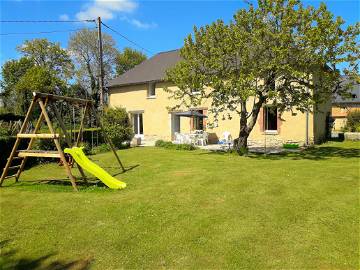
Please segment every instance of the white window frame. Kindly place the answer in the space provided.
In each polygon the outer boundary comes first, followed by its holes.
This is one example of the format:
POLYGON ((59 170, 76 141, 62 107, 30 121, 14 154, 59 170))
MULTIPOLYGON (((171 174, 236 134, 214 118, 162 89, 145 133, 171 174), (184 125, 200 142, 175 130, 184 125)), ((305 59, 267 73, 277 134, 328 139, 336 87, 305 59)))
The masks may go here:
POLYGON ((201 91, 196 89, 191 89, 191 94, 193 95, 197 95, 201 94, 201 91))
POLYGON ((149 82, 148 86, 147 97, 148 98, 156 98, 156 82, 149 82), (151 94, 151 91, 153 88, 154 94, 151 94))
POLYGON ((142 111, 138 111, 140 112, 131 112, 131 115, 132 119, 131 119, 133 123, 135 136, 137 138, 144 138, 144 115, 142 111), (142 115, 142 125, 143 132, 141 135, 140 130, 140 115, 142 115), (135 133, 135 123, 134 119, 136 115, 137 119, 137 130, 135 133))
MULTIPOLYGON (((268 122, 268 115, 267 115, 270 108, 271 110, 271 106, 264 106, 264 111, 265 109, 264 116, 264 132, 267 134, 277 134, 278 132, 278 121, 276 124, 276 129, 267 129, 268 125, 269 126, 267 122, 268 122)), ((276 112, 276 122, 277 120, 277 108, 275 108, 276 112)))

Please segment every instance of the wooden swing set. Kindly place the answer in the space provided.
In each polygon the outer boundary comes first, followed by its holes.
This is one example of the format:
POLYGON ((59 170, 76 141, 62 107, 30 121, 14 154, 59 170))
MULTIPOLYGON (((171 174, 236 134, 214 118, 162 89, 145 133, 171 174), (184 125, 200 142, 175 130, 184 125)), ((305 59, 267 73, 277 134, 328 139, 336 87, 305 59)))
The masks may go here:
MULTIPOLYGON (((64 138, 67 145, 67 147, 75 147, 79 145, 84 124, 85 117, 87 112, 93 113, 105 140, 110 146, 113 153, 123 172, 126 171, 119 157, 111 140, 104 131, 100 121, 99 116, 93 101, 89 100, 49 94, 33 92, 33 98, 17 137, 0 179, 0 186, 2 185, 5 179, 15 177, 15 181, 18 182, 22 171, 23 171, 28 157, 59 158, 65 169, 66 173, 70 180, 74 190, 77 191, 76 180, 71 171, 71 168, 67 161, 59 140, 64 138), (60 113, 56 105, 57 100, 58 101, 66 102, 70 104, 79 106, 83 108, 83 113, 81 119, 79 130, 76 140, 73 145, 60 113), (36 139, 46 139, 53 140, 57 150, 55 151, 41 150, 32 150, 32 147, 36 139), (40 108, 40 114, 32 133, 25 133, 31 117, 31 116, 37 104, 40 108), (61 128, 62 134, 56 133, 48 113, 51 110, 61 128), (21 139, 30 139, 26 150, 18 150, 21 139), (39 131, 44 119, 50 132, 51 133, 36 133, 39 131), (21 160, 20 165, 11 166, 14 160, 21 160), (14 175, 7 175, 10 170, 18 170, 14 175)), ((78 164, 77 167, 84 181, 87 182, 86 177, 81 167, 78 164)))

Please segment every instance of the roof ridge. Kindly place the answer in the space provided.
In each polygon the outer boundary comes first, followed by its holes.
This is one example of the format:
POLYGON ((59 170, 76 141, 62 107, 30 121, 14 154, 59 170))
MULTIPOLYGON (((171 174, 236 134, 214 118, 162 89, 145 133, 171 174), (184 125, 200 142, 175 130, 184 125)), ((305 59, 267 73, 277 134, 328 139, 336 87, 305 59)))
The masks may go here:
POLYGON ((179 47, 178 49, 174 49, 166 51, 159 52, 155 55, 164 54, 162 53, 167 53, 177 51, 181 50, 180 49, 179 47))
POLYGON ((165 74, 167 69, 173 67, 181 58, 178 48, 173 50, 159 53, 147 59, 141 63, 135 66, 131 69, 109 81, 107 85, 109 87, 125 85, 133 84, 151 81, 160 81, 164 79, 166 74, 165 74))

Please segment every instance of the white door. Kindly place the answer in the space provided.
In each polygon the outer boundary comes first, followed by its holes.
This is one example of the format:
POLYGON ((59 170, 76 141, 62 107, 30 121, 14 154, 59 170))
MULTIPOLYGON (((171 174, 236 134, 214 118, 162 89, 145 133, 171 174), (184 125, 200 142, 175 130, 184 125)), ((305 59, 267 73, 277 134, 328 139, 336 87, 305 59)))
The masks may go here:
POLYGON ((174 139, 174 136, 175 132, 181 133, 180 132, 180 116, 179 116, 174 113, 172 113, 171 116, 171 131, 172 139, 174 139))
POLYGON ((139 137, 143 139, 144 138, 143 131, 143 114, 141 113, 134 113, 132 117, 133 117, 133 125, 135 136, 136 137, 138 138, 139 137))

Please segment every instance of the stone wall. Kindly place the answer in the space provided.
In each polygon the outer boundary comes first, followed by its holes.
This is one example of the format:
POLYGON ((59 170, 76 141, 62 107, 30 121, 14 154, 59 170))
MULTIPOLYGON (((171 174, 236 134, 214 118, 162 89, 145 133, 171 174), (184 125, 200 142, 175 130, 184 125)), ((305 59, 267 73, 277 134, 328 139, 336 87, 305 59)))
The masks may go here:
POLYGON ((344 134, 344 138, 345 140, 354 141, 360 141, 360 132, 345 132, 344 134))

